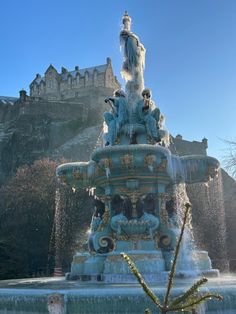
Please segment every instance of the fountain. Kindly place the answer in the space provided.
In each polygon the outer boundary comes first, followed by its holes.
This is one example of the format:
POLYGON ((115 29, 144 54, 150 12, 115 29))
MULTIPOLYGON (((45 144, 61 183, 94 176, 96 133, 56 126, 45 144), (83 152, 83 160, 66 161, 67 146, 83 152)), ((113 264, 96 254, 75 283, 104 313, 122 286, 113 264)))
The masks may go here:
MULTIPOLYGON (((219 163, 216 159, 204 156, 190 156, 180 157, 171 155, 168 146, 168 132, 164 128, 162 122, 163 116, 151 98, 151 91, 144 87, 144 79, 143 74, 145 58, 145 49, 137 36, 131 32, 131 19, 127 13, 123 17, 123 28, 120 34, 120 39, 124 54, 124 60, 122 68, 122 74, 126 82, 125 92, 121 90, 116 91, 114 96, 104 100, 111 105, 111 112, 105 112, 104 117, 108 130, 104 135, 104 141, 105 147, 96 149, 92 154, 90 162, 77 162, 64 164, 58 167, 57 174, 60 180, 74 188, 82 187, 95 188, 95 197, 104 205, 102 210, 95 209, 91 224, 91 230, 89 238, 89 252, 78 253, 74 256, 70 272, 67 276, 68 279, 90 280, 117 283, 135 281, 120 253, 124 251, 133 257, 141 272, 149 282, 155 282, 166 277, 169 270, 181 219, 181 206, 187 198, 184 183, 201 182, 206 182, 218 174, 219 163)), ((185 238, 185 247, 182 251, 178 266, 178 270, 182 273, 196 272, 211 275, 218 275, 218 271, 211 268, 211 262, 206 251, 189 250, 190 243, 185 238)))
MULTIPOLYGON (((66 280, 61 278, 39 279, 21 281, 10 281, 2 285, 0 300, 4 304, 0 308, 0 313, 61 313, 143 313, 146 307, 152 308, 120 253, 125 252, 131 257, 148 283, 152 285, 155 292, 159 295, 163 295, 167 278, 180 229, 182 214, 182 206, 188 199, 184 183, 207 182, 218 175, 219 163, 216 159, 208 156, 196 155, 180 157, 172 155, 168 147, 169 134, 163 125, 163 116, 151 98, 151 91, 144 87, 144 77, 145 49, 139 39, 131 30, 131 19, 126 11, 123 17, 123 28, 119 35, 124 54, 124 61, 122 67, 122 75, 126 82, 125 91, 119 90, 111 97, 104 100, 111 106, 111 111, 103 114, 108 129, 104 136, 104 147, 94 150, 89 162, 73 162, 60 165, 57 169, 57 177, 72 188, 85 188, 94 190, 96 201, 89 234, 87 252, 78 252, 74 255, 70 272, 66 276, 66 280)), ((232 289, 236 281, 232 278, 221 280, 217 269, 212 269, 210 259, 206 251, 197 250, 193 245, 190 218, 177 265, 177 282, 173 294, 178 295, 190 284, 193 276, 204 275, 211 277, 207 287, 210 291, 222 293, 227 298, 220 305, 210 301, 205 309, 205 313, 235 313, 236 306, 235 302, 236 291, 232 289), (219 286, 224 286, 224 291, 217 291, 219 286)))

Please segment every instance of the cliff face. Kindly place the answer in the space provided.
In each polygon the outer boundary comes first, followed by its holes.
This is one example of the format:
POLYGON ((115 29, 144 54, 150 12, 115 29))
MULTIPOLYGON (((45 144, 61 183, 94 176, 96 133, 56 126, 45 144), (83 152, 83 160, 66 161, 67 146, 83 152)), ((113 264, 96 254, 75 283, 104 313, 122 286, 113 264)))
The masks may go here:
POLYGON ((2 184, 7 177, 15 172, 18 167, 24 164, 29 164, 38 159, 45 157, 56 159, 64 158, 75 161, 75 160, 84 161, 88 160, 91 153, 96 145, 102 130, 103 118, 103 112, 108 109, 104 101, 105 98, 112 95, 114 90, 110 88, 94 88, 85 96, 64 101, 48 101, 36 99, 28 97, 22 101, 21 99, 17 100, 14 105, 0 106, 0 184, 2 184))
POLYGON ((19 115, 9 121, 2 126, 2 133, 0 139, 0 178, 2 182, 7 177, 13 173, 20 165, 27 164, 31 163, 42 156, 44 156, 49 147, 50 125, 50 118, 46 114, 42 115, 43 114, 35 116, 29 115, 19 115))

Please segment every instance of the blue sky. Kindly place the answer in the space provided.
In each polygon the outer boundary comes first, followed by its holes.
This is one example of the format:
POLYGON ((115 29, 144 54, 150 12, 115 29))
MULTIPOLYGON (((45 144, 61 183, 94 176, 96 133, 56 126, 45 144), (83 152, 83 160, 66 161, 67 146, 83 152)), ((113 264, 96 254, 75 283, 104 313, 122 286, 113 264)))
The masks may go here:
POLYGON ((94 0, 42 0, 38 1, 28 0, 1 1, 0 38, 0 95, 9 96, 17 96, 21 87, 27 90, 36 73, 43 74, 51 62, 59 71, 62 65, 71 70, 76 64, 81 68, 105 63, 107 56, 111 57, 114 71, 121 83, 120 70, 122 57, 119 47, 119 33, 121 25, 121 17, 126 9, 134 21, 132 29, 140 38, 147 50, 145 76, 145 85, 153 90, 153 98, 166 118, 166 126, 173 136, 181 134, 184 139, 201 141, 203 137, 208 138, 209 142, 208 154, 219 159, 225 154, 224 149, 228 146, 220 139, 236 139, 236 0, 94 0))

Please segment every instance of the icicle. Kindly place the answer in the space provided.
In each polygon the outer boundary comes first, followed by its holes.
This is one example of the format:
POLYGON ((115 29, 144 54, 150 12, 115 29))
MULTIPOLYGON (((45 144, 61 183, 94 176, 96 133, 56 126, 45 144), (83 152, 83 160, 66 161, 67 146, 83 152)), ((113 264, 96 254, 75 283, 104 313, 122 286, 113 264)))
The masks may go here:
POLYGON ((107 179, 109 178, 110 174, 110 169, 111 168, 107 167, 106 166, 105 171, 107 179))

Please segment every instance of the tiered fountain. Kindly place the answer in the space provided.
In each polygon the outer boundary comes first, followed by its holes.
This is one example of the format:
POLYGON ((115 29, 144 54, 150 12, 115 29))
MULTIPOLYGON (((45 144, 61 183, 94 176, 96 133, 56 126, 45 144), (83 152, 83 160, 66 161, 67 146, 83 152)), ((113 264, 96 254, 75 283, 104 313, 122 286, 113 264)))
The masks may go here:
MULTIPOLYGON (((97 280, 108 282, 126 282, 134 279, 120 253, 125 252, 131 256, 141 272, 149 282, 155 282, 164 276, 169 269, 181 218, 180 208, 181 204, 177 204, 179 196, 176 191, 183 182, 206 182, 217 175, 219 163, 216 159, 205 156, 187 156, 180 158, 171 154, 168 148, 168 133, 163 127, 163 116, 151 99, 151 91, 145 88, 143 75, 145 56, 145 49, 136 35, 130 31, 131 19, 127 13, 123 17, 123 28, 120 34, 120 38, 124 53, 124 61, 122 69, 122 74, 126 81, 126 87, 125 92, 121 90, 116 91, 114 96, 105 100, 111 107, 111 112, 105 112, 104 116, 108 131, 104 136, 105 147, 93 151, 90 162, 77 162, 64 164, 58 167, 57 172, 58 177, 64 182, 75 188, 80 187, 95 189, 95 194, 97 206, 92 219, 89 240, 89 253, 77 253, 74 257, 68 279, 97 280)), ((199 272, 211 274, 218 274, 217 270, 212 270, 210 261, 207 252, 194 250, 179 261, 178 269, 185 272, 191 269, 199 272), (188 268, 183 270, 183 264, 186 256, 188 268)))
MULTIPOLYGON (((145 49, 136 35, 130 31, 131 19, 126 12, 123 18, 123 28, 120 34, 120 38, 124 53, 122 73, 127 85, 125 91, 116 91, 114 96, 105 100, 111 107, 111 112, 104 113, 107 130, 104 136, 104 147, 93 151, 90 162, 77 162, 64 164, 58 167, 57 174, 60 180, 74 188, 89 188, 95 191, 95 206, 88 243, 88 252, 75 253, 70 271, 67 275, 68 280, 55 278, 7 281, 0 283, 0 313, 71 313, 143 313, 147 307, 155 312, 149 300, 144 294, 120 253, 125 252, 133 259, 144 277, 153 287, 154 292, 160 296, 164 294, 166 281, 181 223, 181 207, 187 199, 184 183, 206 182, 218 174, 219 163, 216 159, 205 156, 191 156, 179 157, 171 154, 168 148, 168 133, 163 126, 163 116, 151 99, 151 91, 145 88, 143 75, 145 56, 145 49)), ((207 303, 206 313, 236 313, 236 298, 235 279, 231 277, 222 279, 218 277, 218 271, 211 268, 211 262, 206 251, 193 250, 191 240, 185 238, 177 266, 177 274, 182 276, 176 281, 173 293, 177 296, 192 284, 189 274, 204 274, 213 276, 206 289, 223 294, 225 300, 220 303, 211 301, 207 303)), ((191 238, 189 229, 187 235, 191 238)))

